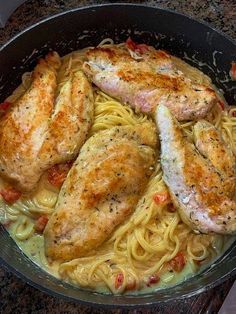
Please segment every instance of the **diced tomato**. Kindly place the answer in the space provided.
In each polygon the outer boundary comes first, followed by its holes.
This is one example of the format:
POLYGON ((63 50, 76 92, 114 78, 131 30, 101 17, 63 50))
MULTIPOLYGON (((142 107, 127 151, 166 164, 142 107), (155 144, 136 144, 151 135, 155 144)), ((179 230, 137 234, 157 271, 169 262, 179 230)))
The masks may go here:
POLYGON ((147 285, 148 286, 152 286, 150 285, 155 284, 158 283, 160 281, 160 277, 157 275, 151 275, 148 280, 147 285))
POLYGON ((184 267, 186 263, 184 253, 182 252, 178 252, 176 256, 169 262, 169 264, 173 270, 177 272, 181 272, 184 267))
POLYGON ((0 103, 0 111, 4 111, 5 112, 11 105, 11 103, 7 101, 6 101, 2 103, 0 103))
POLYGON ((0 191, 0 195, 1 194, 3 198, 6 203, 10 203, 11 204, 15 202, 21 197, 22 193, 11 187, 7 188, 5 188, 0 191))
POLYGON ((115 282, 115 289, 119 289, 122 285, 124 280, 124 276, 123 273, 119 273, 116 275, 115 282))
POLYGON ((137 51, 142 54, 148 51, 149 49, 149 47, 145 44, 138 44, 136 48, 137 51))
POLYGON ((236 111, 233 111, 232 116, 235 117, 236 117, 236 111))
POLYGON ((153 198, 154 202, 159 205, 160 204, 165 205, 163 204, 167 204, 170 201, 169 194, 168 192, 159 192, 155 194, 154 193, 153 198))
POLYGON ((230 71, 230 75, 233 80, 236 80, 236 62, 232 62, 231 70, 230 71))
POLYGON ((134 280, 130 281, 126 284, 125 290, 130 290, 128 291, 133 290, 136 288, 136 281, 134 280))
POLYGON ((60 188, 63 183, 64 182, 71 167, 73 163, 71 161, 64 164, 57 164, 49 169, 48 172, 48 181, 54 186, 60 188))
POLYGON ((169 205, 167 209, 168 211, 169 212, 173 213, 176 212, 176 209, 172 203, 170 206, 169 205))
POLYGON ((34 227, 37 232, 42 233, 43 233, 44 229, 45 229, 46 225, 47 224, 49 219, 48 218, 46 215, 42 215, 44 216, 40 216, 35 223, 35 226, 34 227))
POLYGON ((126 44, 129 49, 133 51, 136 49, 136 44, 130 37, 126 40, 126 44))
POLYGON ((129 49, 133 51, 134 51, 138 52, 142 54, 149 50, 149 49, 148 45, 144 44, 139 44, 135 43, 130 37, 126 40, 126 44, 128 48, 129 49))

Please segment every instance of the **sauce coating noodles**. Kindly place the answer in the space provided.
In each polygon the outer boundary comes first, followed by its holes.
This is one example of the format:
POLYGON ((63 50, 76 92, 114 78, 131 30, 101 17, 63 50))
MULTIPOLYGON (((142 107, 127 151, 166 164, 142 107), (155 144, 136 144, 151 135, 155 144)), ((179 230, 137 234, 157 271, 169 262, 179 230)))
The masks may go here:
MULTIPOLYGON (((53 212, 59 190, 53 187, 48 183, 46 175, 41 178, 38 188, 30 197, 21 199, 12 205, 7 205, 1 198, 0 205, 0 212, 3 222, 10 221, 9 232, 23 250, 42 267, 56 276, 77 285, 104 291, 110 290, 114 293, 131 292, 131 290, 151 289, 175 284, 196 272, 202 264, 207 264, 221 254, 227 242, 231 238, 225 236, 196 234, 186 225, 182 222, 178 213, 171 203, 158 204, 153 197, 158 193, 165 193, 167 189, 162 179, 160 162, 158 159, 155 171, 151 178, 144 194, 133 213, 126 222, 119 226, 108 241, 95 251, 90 252, 89 256, 80 258, 64 263, 57 262, 49 264, 44 255, 43 236, 35 233, 35 222, 40 216, 45 215, 49 216, 53 212), (176 271, 171 267, 173 259, 181 252, 184 257, 186 264, 182 272, 176 271)), ((95 88, 95 119, 89 135, 90 136, 102 130, 108 129, 118 125, 133 125, 146 122, 153 123, 152 118, 137 112, 95 88)), ((224 138, 236 155, 236 119, 235 115, 236 107, 224 112, 220 107, 215 107, 207 119, 220 130, 224 138)), ((85 49, 71 54, 64 57, 58 80, 60 85, 72 72, 80 69, 83 62, 85 49)), ((187 73, 200 83, 211 84, 209 78, 199 71, 189 66, 175 58, 181 70, 187 73)), ((26 72, 22 78, 22 84, 6 99, 12 103, 23 94, 30 84, 31 74, 26 72)), ((191 139, 194 122, 182 123, 182 128, 191 139)), ((111 40, 102 44, 112 44, 111 40)))

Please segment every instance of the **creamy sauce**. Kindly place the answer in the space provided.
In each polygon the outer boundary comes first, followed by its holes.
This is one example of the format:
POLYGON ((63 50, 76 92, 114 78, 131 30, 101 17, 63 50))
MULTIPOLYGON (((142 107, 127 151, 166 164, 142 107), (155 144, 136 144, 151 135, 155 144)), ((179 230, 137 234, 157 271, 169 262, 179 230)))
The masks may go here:
MULTIPOLYGON (((129 291, 129 293, 134 295, 142 293, 143 294, 148 293, 173 286, 183 282, 184 281, 203 271, 210 266, 227 251, 230 247, 236 240, 236 236, 218 236, 215 242, 215 248, 218 253, 215 259, 210 261, 209 263, 204 263, 199 269, 195 264, 188 262, 186 264, 182 271, 178 273, 171 271, 166 272, 160 277, 160 281, 156 284, 149 287, 147 286, 142 288, 142 291, 129 291)), ((36 264, 45 271, 59 279, 61 278, 58 272, 59 263, 55 262, 49 264, 45 256, 44 251, 44 239, 42 235, 38 234, 32 235, 28 240, 21 241, 15 237, 15 231, 16 223, 13 223, 9 226, 8 231, 21 250, 36 264)), ((110 293, 109 289, 102 287, 98 287, 96 290, 102 293, 110 293)))
MULTIPOLYGON (((23 202, 9 209, 11 219, 11 223, 7 229, 11 236, 19 247, 31 260, 45 271, 53 275, 58 278, 60 278, 59 272, 58 272, 60 264, 57 262, 50 263, 45 256, 44 249, 44 239, 42 234, 37 234, 34 229, 34 225, 37 218, 41 215, 40 208, 42 206, 42 213, 46 212, 49 216, 53 211, 57 201, 58 189, 53 188, 48 182, 45 176, 43 176, 39 183, 38 189, 31 195, 31 199, 25 206, 23 202), (33 198, 36 202, 32 203, 33 198), (35 203, 38 207, 35 209, 35 203), (28 236, 25 235, 27 231, 28 236)), ((195 263, 187 261, 186 265, 181 272, 167 271, 160 275, 160 281, 156 284, 151 285, 150 287, 146 286, 141 287, 142 290, 128 291, 127 294, 133 294, 148 293, 157 290, 170 287, 180 283, 193 276, 197 273, 202 271, 209 266, 213 264, 216 259, 220 258, 225 251, 229 248, 231 244, 235 241, 236 237, 217 236, 216 234, 213 246, 215 259, 213 257, 208 261, 202 263, 201 267, 198 267, 195 263)), ((183 61, 175 57, 172 57, 177 69, 182 72, 193 81, 213 87, 210 79, 200 71, 188 65, 183 61)), ((5 205, 0 201, 0 222, 6 223, 7 221, 6 213, 3 208, 5 205)), ((98 285, 96 288, 97 291, 105 293, 110 293, 109 289, 98 285)), ((222 94, 218 94, 224 103, 225 102, 222 94)), ((4 183, 0 181, 0 189, 4 183)), ((217 56, 214 53, 214 58, 217 56)), ((66 280, 68 278, 62 278, 66 280)))

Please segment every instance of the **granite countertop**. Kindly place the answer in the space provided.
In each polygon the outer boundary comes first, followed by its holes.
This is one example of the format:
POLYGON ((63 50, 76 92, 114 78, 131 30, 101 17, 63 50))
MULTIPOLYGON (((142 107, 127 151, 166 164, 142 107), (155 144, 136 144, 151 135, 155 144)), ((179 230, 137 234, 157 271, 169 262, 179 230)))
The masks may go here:
MULTIPOLYGON (((186 313, 197 314, 204 313, 217 313, 223 302, 233 283, 236 278, 231 278, 223 284, 198 296, 179 301, 173 302, 147 310, 137 309, 139 310, 112 310, 94 309, 90 307, 62 300, 48 295, 30 286, 3 268, 0 268, 0 312, 5 314, 10 313, 79 313, 112 313, 116 314, 121 313, 186 313)), ((213 0, 209 1, 199 0, 193 0, 189 1, 185 0, 161 0, 157 1, 124 1, 127 2, 140 3, 172 9, 177 11, 207 22, 226 33, 236 40, 236 4, 235 0, 213 0)), ((48 16, 70 9, 85 5, 103 3, 111 3, 114 1, 72 0, 29 0, 15 11, 7 23, 4 29, 0 29, 0 45, 4 44, 5 42, 20 31, 38 21, 48 16)))

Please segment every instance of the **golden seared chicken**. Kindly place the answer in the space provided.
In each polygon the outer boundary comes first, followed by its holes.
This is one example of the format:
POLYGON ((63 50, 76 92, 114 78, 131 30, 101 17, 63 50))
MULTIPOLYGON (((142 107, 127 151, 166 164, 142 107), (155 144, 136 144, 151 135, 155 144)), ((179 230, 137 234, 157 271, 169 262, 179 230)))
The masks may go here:
POLYGON ((44 232, 46 256, 52 259, 65 260, 69 260, 83 256, 103 243, 111 234, 115 228, 131 214, 144 190, 149 177, 152 172, 155 161, 155 153, 156 143, 155 128, 145 130, 145 125, 133 127, 115 127, 109 130, 102 131, 94 135, 84 144, 76 161, 70 171, 62 187, 55 210, 48 223, 44 232))
POLYGON ((43 168, 47 169, 52 165, 56 163, 61 163, 75 158, 78 154, 79 150, 87 138, 88 132, 93 121, 94 107, 93 92, 90 84, 82 71, 76 71, 78 72, 72 73, 60 89, 59 95, 58 95, 53 113, 49 121, 48 128, 43 145, 42 146, 39 153, 40 162, 43 168))
POLYGON ((161 144, 161 163, 163 171, 163 178, 169 189, 173 201, 176 206, 183 221, 193 229, 205 233, 214 232, 224 234, 236 233, 236 204, 232 199, 235 189, 235 160, 231 151, 227 146, 217 129, 209 123, 203 120, 196 123, 194 127, 194 136, 195 146, 183 133, 180 126, 167 107, 160 105, 157 109, 157 122, 160 134, 161 144))
POLYGON ((60 88, 58 97, 55 100, 57 87, 57 74, 61 63, 59 55, 54 52, 47 55, 45 59, 40 59, 32 75, 32 82, 28 90, 11 106, 11 108, 0 121, 0 172, 3 177, 14 183, 17 188, 25 193, 34 189, 43 172, 56 163, 60 163, 75 158, 85 139, 93 117, 93 97, 92 88, 83 73, 79 71, 70 75, 60 88))
POLYGON ((233 154, 231 149, 227 146, 222 137, 219 131, 210 123, 204 120, 199 120, 194 126, 193 132, 195 145, 197 149, 201 154, 204 157, 208 159, 210 163, 214 166, 219 175, 221 179, 221 188, 223 188, 224 195, 231 197, 233 197, 235 190, 236 180, 236 169, 235 158, 233 154))
POLYGON ((209 86, 198 84, 186 77, 182 72, 178 70, 170 55, 161 50, 155 50, 153 47, 145 45, 137 45, 130 41, 125 45, 116 45, 103 47, 91 48, 87 53, 87 57, 88 61, 84 63, 83 70, 92 82, 105 92, 110 95, 122 101, 143 112, 154 113, 157 105, 163 104, 168 107, 178 120, 193 120, 205 117, 211 109, 218 101, 216 94, 209 86))

